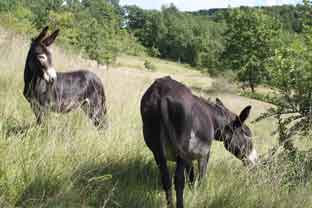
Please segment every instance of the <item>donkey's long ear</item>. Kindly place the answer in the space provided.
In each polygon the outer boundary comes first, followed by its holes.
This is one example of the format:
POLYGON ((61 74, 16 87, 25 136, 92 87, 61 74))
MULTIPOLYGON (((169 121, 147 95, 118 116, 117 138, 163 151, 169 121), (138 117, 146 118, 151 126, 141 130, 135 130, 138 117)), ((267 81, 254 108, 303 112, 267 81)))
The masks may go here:
POLYGON ((250 114, 251 106, 250 105, 246 107, 241 111, 241 112, 239 116, 239 119, 242 124, 245 122, 249 115, 250 114))
POLYGON ((33 41, 41 42, 42 40, 46 35, 48 30, 48 26, 47 26, 45 27, 44 27, 40 34, 35 38, 34 37, 33 41))
POLYGON ((54 42, 59 33, 59 29, 56 30, 50 35, 42 41, 43 44, 48 47, 49 46, 54 42))
POLYGON ((221 106, 224 106, 223 102, 218 98, 216 98, 216 103, 221 106))

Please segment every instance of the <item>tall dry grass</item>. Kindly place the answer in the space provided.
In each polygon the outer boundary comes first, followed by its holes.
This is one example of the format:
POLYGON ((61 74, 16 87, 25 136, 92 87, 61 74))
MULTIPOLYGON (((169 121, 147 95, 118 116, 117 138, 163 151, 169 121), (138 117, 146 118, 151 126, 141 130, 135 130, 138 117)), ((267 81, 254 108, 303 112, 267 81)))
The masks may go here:
MULTIPOLYGON (((125 64, 107 71, 91 62, 65 52, 58 48, 54 48, 54 57, 56 68, 63 71, 75 68, 89 68, 100 76, 105 86, 108 104, 109 126, 106 131, 97 131, 83 113, 79 111, 64 115, 50 114, 43 126, 37 126, 29 105, 23 97, 23 69, 27 51, 29 46, 29 41, 7 32, 0 40, 0 198, 0 207, 125 207, 129 208, 140 207, 165 207, 165 199, 159 180, 158 171, 151 154, 144 144, 141 129, 141 119, 139 113, 139 102, 142 95, 155 78, 171 72, 146 72, 142 70, 131 69, 125 64)), ((216 142, 213 146, 208 176, 200 186, 196 185, 193 189, 186 187, 185 200, 186 207, 234 207, 290 207, 312 207, 312 189, 311 182, 294 179, 288 175, 288 171, 297 171, 288 161, 277 158, 254 170, 248 170, 237 160, 223 149, 222 144, 216 142)), ((266 153, 274 143, 274 139, 269 135, 274 121, 269 120, 256 124, 251 124, 255 137, 255 143, 261 153, 266 153)), ((237 113, 248 103, 254 106, 253 117, 265 110, 266 104, 229 94, 213 94, 222 98, 227 105, 237 113)), ((192 71, 185 72, 172 73, 174 77, 198 88, 209 79, 192 71)), ((202 96, 209 96, 203 91, 199 91, 202 96)), ((172 172, 174 167, 170 164, 172 172)))

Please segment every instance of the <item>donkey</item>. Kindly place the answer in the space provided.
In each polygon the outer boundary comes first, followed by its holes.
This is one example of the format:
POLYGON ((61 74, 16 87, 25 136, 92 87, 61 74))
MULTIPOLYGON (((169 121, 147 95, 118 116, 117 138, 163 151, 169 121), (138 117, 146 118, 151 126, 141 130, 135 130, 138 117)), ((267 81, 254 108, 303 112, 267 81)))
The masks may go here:
POLYGON ((164 191, 165 189, 168 208, 173 206, 173 202, 171 186, 171 179, 167 165, 167 160, 176 162, 175 178, 174 179, 176 194, 176 202, 177 208, 183 208, 183 194, 185 182, 185 177, 184 172, 187 172, 190 182, 194 183, 194 171, 192 161, 197 160, 199 169, 199 179, 205 176, 210 153, 211 144, 213 140, 218 140, 223 142, 226 149, 245 164, 255 164, 257 159, 257 153, 253 145, 251 138, 251 131, 244 123, 248 117, 252 106, 246 106, 238 116, 225 107, 220 99, 216 99, 216 103, 209 102, 192 94, 189 88, 167 76, 156 80, 146 91, 141 100, 141 113, 143 124, 143 133, 145 142, 153 154, 160 171, 164 191))
POLYGON ((59 30, 54 31, 52 34, 47 36, 48 27, 45 27, 42 31, 36 38, 32 39, 31 45, 27 56, 24 73, 24 96, 30 104, 33 111, 36 117, 38 125, 42 123, 43 118, 47 111, 51 111, 61 113, 65 113, 81 107, 91 120, 95 126, 102 127, 105 122, 106 109, 104 88, 100 79, 93 72, 82 70, 64 73, 56 73, 52 60, 52 52, 50 47, 55 40, 59 33, 59 30))

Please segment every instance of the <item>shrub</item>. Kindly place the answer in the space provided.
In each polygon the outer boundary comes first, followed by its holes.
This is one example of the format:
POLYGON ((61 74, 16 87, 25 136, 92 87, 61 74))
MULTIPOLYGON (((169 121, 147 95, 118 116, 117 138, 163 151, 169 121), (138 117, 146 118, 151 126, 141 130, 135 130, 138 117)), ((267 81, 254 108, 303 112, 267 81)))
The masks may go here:
POLYGON ((156 71, 156 67, 151 61, 147 60, 145 60, 144 65, 145 68, 150 71, 156 71))
POLYGON ((279 96, 274 101, 275 106, 269 109, 267 113, 263 114, 258 120, 272 116, 278 120, 279 143, 286 149, 295 150, 291 139, 294 135, 305 136, 310 133, 312 125, 312 53, 311 55, 312 47, 312 23, 311 18, 312 6, 312 2, 308 1, 304 1, 304 5, 307 10, 305 16, 303 17, 304 27, 303 35, 301 39, 295 39, 292 43, 282 46, 274 51, 274 55, 269 59, 265 66, 270 75, 269 84, 277 90, 279 96))
POLYGON ((285 190, 289 192, 294 191, 297 186, 303 185, 303 186, 307 185, 312 178, 311 170, 312 166, 312 149, 307 151, 299 151, 295 152, 291 151, 283 151, 273 156, 270 156, 263 161, 263 166, 259 166, 262 170, 258 176, 258 180, 261 179, 261 174, 264 178, 260 181, 268 181, 276 183, 285 190), (266 179, 270 178, 270 180, 266 179))
POLYGON ((226 32, 226 46, 222 57, 227 64, 234 70, 238 71, 237 75, 237 79, 243 82, 247 82, 253 93, 257 84, 261 84, 266 79, 267 73, 264 66, 265 60, 273 55, 276 38, 280 30, 280 23, 262 12, 253 10, 248 8, 244 8, 232 11, 227 19, 228 24, 228 28, 226 32))

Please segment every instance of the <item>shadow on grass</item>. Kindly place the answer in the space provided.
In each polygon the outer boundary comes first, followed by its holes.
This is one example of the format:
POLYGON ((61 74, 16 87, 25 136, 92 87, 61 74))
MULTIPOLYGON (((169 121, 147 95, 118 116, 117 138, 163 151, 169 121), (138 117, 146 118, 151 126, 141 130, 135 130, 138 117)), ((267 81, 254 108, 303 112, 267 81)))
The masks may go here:
MULTIPOLYGON (((141 156, 133 156, 123 157, 119 160, 113 157, 107 158, 105 163, 101 163, 91 160, 84 162, 72 173, 61 177, 46 169, 39 170, 38 173, 20 195, 20 197, 16 205, 20 207, 107 207, 112 208, 123 207, 132 208, 141 207, 154 208, 163 207, 165 203, 165 198, 160 183, 158 170, 153 159, 146 159, 141 156)), ((209 185, 206 181, 198 188, 203 189, 204 196, 208 192, 208 198, 198 202, 198 207, 208 207, 212 208, 227 207, 255 207, 260 202, 252 196, 248 195, 254 191, 261 193, 262 185, 259 188, 255 180, 251 185, 248 181, 257 179, 262 181, 261 173, 242 174, 241 165, 230 174, 227 170, 233 166, 231 164, 223 165, 217 164, 210 167, 210 171, 214 171, 208 176, 209 185), (213 197, 209 199, 209 195, 210 191, 214 192, 213 197), (206 185, 214 187, 207 192, 206 185), (245 176, 248 176, 247 181, 245 176)), ((298 166, 293 167, 298 171, 302 169, 302 160, 308 159, 308 164, 311 164, 311 152, 300 153, 293 160, 298 166)), ((263 178, 276 177, 277 171, 273 169, 271 173, 269 169, 264 171, 263 178)), ((304 175, 305 171, 311 170, 311 166, 307 166, 304 172, 294 174, 297 176, 304 175)), ((291 178, 290 182, 298 183, 298 180, 302 181, 302 178, 294 180, 291 178)), ((287 170, 292 170, 287 166, 283 173, 287 170)), ((269 191, 272 187, 268 184, 269 191)), ((280 164, 276 168, 281 169, 280 164)))
POLYGON ((91 161, 84 164, 73 174, 74 188, 80 190, 81 197, 87 200, 89 206, 98 207, 105 205, 108 207, 160 207, 159 200, 155 198, 155 192, 161 192, 162 190, 160 185, 158 169, 152 160, 148 161, 138 158, 127 158, 126 160, 118 161, 112 161, 107 164, 95 164, 91 161))
POLYGON ((59 177, 46 174, 35 178, 24 190, 15 206, 26 207, 107 207, 111 208, 124 207, 130 208, 141 207, 162 207, 162 201, 164 201, 164 196, 162 193, 162 188, 160 183, 158 169, 152 160, 146 160, 138 158, 127 158, 120 161, 112 160, 105 163, 97 163, 93 161, 87 161, 79 166, 70 177, 59 177))
POLYGON ((17 207, 40 207, 51 197, 56 196, 57 192, 61 186, 61 181, 56 178, 58 177, 46 175, 39 175, 34 178, 30 183, 23 191, 17 201, 15 205, 17 207))

